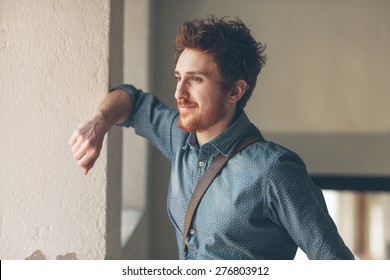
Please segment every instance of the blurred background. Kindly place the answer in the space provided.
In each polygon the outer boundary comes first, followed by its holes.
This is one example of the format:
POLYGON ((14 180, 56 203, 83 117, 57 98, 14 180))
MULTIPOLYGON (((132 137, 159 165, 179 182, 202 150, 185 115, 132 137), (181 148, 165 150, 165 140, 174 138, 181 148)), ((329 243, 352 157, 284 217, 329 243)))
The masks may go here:
MULTIPOLYGON (((183 21, 212 15, 238 17, 248 25, 257 40, 267 45, 267 63, 259 77, 256 89, 245 111, 268 140, 279 143, 296 152, 302 157, 315 183, 323 188, 329 210, 345 242, 359 259, 390 259, 390 150, 387 146, 390 140, 390 70, 390 0, 197 0, 100 0, 80 1, 0 0, 0 128, 3 132, 0 138, 0 259, 42 258, 53 259, 63 256, 71 256, 80 259, 176 259, 178 255, 174 233, 166 212, 166 195, 170 164, 144 140, 134 135, 133 131, 113 128, 106 139, 100 159, 90 174, 84 178, 71 157, 67 142, 78 123, 91 116, 100 101, 109 88, 120 83, 130 83, 153 94, 174 107, 173 43, 178 27, 183 21)), ((305 253, 299 251, 296 259, 306 259, 305 253)))

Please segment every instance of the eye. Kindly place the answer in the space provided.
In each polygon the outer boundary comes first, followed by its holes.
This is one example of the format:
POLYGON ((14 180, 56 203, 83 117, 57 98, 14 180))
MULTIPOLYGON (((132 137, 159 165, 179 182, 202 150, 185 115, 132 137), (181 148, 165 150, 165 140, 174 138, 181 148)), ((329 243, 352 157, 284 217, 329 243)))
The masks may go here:
POLYGON ((175 76, 175 79, 177 82, 181 80, 181 77, 179 76, 175 76))
POLYGON ((202 78, 198 76, 193 76, 192 75, 191 80, 197 82, 201 82, 202 80, 202 78))

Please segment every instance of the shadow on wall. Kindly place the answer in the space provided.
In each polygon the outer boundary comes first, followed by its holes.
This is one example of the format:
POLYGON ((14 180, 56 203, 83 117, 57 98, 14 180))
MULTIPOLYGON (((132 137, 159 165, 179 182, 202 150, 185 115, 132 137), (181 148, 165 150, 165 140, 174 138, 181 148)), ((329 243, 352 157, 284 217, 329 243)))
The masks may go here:
MULTIPOLYGON (((25 259, 26 260, 46 260, 46 256, 44 254, 41 250, 36 250, 33 254, 25 259)), ((64 255, 58 255, 56 256, 56 260, 77 260, 77 257, 75 253, 67 253, 64 255)))

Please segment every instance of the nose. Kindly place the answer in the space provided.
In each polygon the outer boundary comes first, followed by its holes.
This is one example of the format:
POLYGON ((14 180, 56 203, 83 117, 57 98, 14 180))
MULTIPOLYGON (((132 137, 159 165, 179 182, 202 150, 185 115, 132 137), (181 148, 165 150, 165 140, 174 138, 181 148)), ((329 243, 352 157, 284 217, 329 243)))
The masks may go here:
POLYGON ((177 81, 177 82, 175 94, 175 99, 178 100, 188 97, 188 93, 186 85, 182 80, 181 80, 177 81))

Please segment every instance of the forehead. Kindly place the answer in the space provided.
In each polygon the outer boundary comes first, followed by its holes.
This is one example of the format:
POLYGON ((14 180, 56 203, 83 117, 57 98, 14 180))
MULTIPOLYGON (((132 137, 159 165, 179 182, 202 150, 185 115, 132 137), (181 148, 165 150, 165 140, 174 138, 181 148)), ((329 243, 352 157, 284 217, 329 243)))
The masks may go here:
POLYGON ((213 58, 209 55, 199 50, 186 48, 181 54, 176 64, 175 73, 183 74, 190 73, 201 73, 207 76, 215 76, 219 77, 219 72, 216 64, 213 58))

